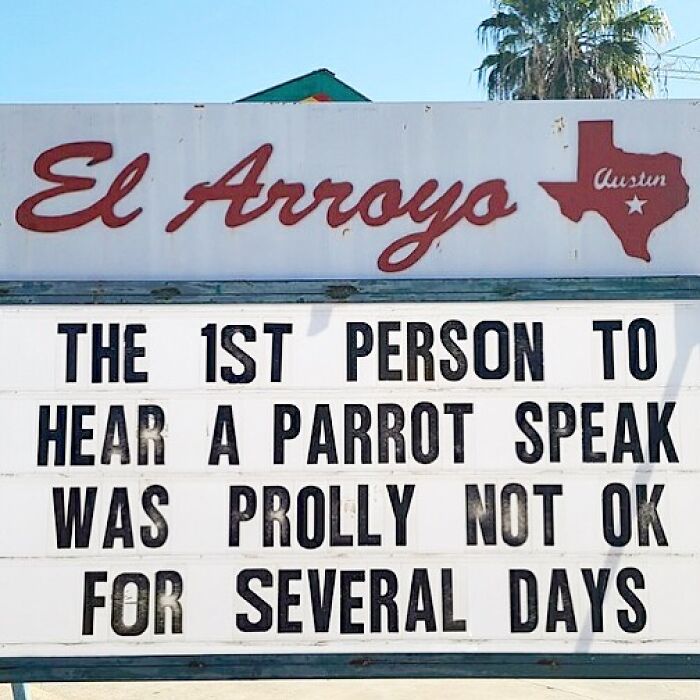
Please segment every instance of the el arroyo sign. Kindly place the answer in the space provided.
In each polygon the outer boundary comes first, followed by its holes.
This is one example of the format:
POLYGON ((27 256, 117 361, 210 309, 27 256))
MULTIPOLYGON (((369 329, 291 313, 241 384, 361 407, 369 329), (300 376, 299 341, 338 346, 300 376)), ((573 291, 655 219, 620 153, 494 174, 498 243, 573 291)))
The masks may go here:
MULTIPOLYGON (((290 109, 287 132, 280 138, 280 119, 286 109, 257 106, 228 107, 230 134, 213 129, 192 133, 191 107, 80 107, 85 124, 46 122, 48 108, 9 108, 29 112, 26 121, 40 120, 44 126, 39 141, 52 144, 37 153, 24 137, 21 150, 2 164, 4 182, 11 176, 16 186, 3 193, 4 202, 15 214, 10 240, 3 241, 11 259, 25 260, 27 245, 32 249, 31 259, 5 276, 31 276, 100 277, 178 276, 226 278, 280 277, 285 259, 291 277, 374 277, 404 272, 410 276, 497 276, 541 276, 608 274, 664 274, 700 270, 700 262, 687 233, 671 231, 668 223, 688 206, 690 187, 683 165, 685 148, 659 153, 643 145, 635 151, 616 146, 616 132, 626 138, 625 119, 579 118, 576 113, 597 110, 572 104, 566 144, 537 105, 507 111, 543 117, 541 135, 532 139, 540 157, 535 161, 523 143, 513 138, 494 139, 488 156, 480 156, 478 144, 470 144, 464 159, 453 135, 456 105, 445 105, 439 129, 432 113, 417 118, 411 105, 357 106, 361 118, 351 127, 345 109, 327 105, 318 108, 290 109), (144 127, 159 109, 168 111, 173 127, 150 139, 144 127), (342 133, 360 141, 387 141, 368 161, 361 146, 349 151, 342 133), (324 148, 299 139, 312 127, 315 131, 334 130, 334 141, 324 148), (105 123, 110 110, 126 123, 117 130, 105 123), (556 201, 565 221, 548 205, 542 190, 556 201), (106 265, 115 256, 124 262, 121 272, 106 265), (391 150, 399 125, 407 135, 391 150), (51 234, 51 245, 32 234, 51 234), (575 177, 568 181, 565 176, 575 162, 575 177), (261 116, 252 127, 250 110, 261 116), (559 180, 545 181, 548 170, 559 180), (25 255, 11 255, 20 246, 25 255)), ((485 104, 472 123, 503 107, 485 104)), ((626 113, 629 109, 607 103, 596 111, 626 113)), ((645 140, 656 144, 662 131, 649 127, 645 140)), ((653 105, 633 105, 646 111, 653 105)))

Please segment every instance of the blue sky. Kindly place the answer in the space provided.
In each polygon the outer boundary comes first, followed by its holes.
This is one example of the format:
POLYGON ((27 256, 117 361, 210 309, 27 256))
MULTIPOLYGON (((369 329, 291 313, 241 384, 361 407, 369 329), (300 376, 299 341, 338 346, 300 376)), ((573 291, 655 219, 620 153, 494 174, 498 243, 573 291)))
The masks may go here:
MULTIPOLYGON (((4 32, 0 45, 0 102, 208 102, 229 101, 323 66, 376 101, 473 100, 485 98, 473 72, 484 53, 475 36, 477 23, 492 12, 489 0, 270 0, 0 0, 0 22, 4 32)), ((666 10, 676 31, 669 47, 700 37, 700 0, 657 0, 657 4, 666 10)), ((669 85, 670 97, 700 97, 700 82, 672 81, 669 85)), ((700 57, 700 40, 682 50, 700 57)))

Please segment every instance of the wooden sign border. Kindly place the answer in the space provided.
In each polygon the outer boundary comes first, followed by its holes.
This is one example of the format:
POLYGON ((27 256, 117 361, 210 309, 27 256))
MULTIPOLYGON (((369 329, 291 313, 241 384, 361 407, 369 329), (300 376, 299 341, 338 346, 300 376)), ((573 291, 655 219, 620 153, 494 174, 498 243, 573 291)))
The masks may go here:
POLYGON ((664 276, 660 277, 622 277, 544 278, 424 279, 247 281, 111 281, 107 282, 73 281, 0 281, 0 305, 28 304, 207 304, 264 303, 465 302, 563 300, 625 300, 700 299, 700 276, 664 276))

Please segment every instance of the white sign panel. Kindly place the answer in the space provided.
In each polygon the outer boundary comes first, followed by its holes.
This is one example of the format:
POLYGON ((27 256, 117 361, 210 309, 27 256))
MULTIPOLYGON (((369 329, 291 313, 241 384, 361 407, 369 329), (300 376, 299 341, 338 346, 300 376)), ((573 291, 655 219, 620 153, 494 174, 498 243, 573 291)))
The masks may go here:
POLYGON ((0 278, 10 280, 53 279, 90 280, 388 278, 615 276, 699 274, 700 262, 693 191, 700 178, 700 107, 694 102, 585 101, 505 104, 424 104, 0 106, 0 278))
POLYGON ((699 653, 700 607, 696 603, 700 568, 695 522, 700 494, 700 399, 699 302, 534 302, 530 303, 120 307, 0 308, 0 654, 5 656, 217 653, 406 652, 584 652, 699 653))

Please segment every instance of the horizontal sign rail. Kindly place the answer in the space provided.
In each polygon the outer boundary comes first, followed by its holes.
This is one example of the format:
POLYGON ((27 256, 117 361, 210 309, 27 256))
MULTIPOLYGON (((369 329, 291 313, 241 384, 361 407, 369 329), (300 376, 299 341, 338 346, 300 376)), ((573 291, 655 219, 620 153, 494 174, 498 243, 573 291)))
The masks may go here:
POLYGON ((499 301, 656 299, 700 299, 700 276, 662 277, 522 279, 502 278, 484 279, 408 280, 305 280, 283 281, 114 281, 103 282, 77 281, 0 281, 0 305, 41 304, 216 304, 384 302, 476 302, 499 301))
POLYGON ((47 657, 0 659, 0 683, 20 679, 26 682, 112 681, 334 679, 451 678, 633 679, 700 679, 700 655, 590 654, 538 655, 534 654, 285 654, 267 655, 209 655, 85 657, 81 658, 47 657))

